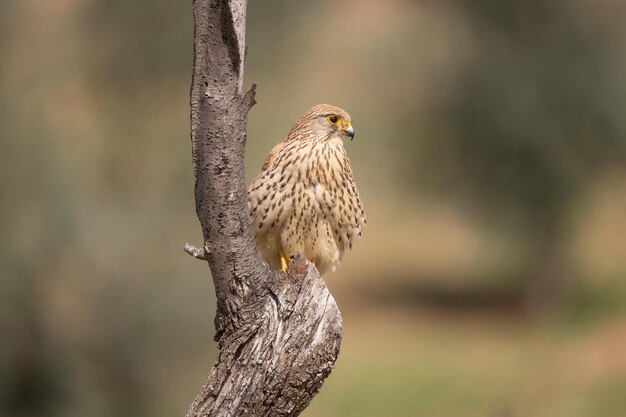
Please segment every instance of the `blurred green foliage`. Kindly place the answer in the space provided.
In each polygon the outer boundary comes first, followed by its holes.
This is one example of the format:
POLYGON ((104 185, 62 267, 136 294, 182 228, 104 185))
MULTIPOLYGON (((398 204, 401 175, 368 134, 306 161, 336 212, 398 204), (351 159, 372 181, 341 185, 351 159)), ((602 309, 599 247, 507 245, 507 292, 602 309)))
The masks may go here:
POLYGON ((483 207, 490 217, 511 214, 531 222, 558 222, 572 198, 579 197, 590 176, 611 164, 624 163, 626 156, 623 115, 626 110, 626 97, 618 86, 625 82, 624 74, 617 71, 612 58, 624 44, 613 41, 614 27, 604 19, 594 19, 590 5, 565 1, 532 0, 514 5, 496 1, 458 2, 476 38, 476 49, 455 86, 432 110, 437 119, 436 128, 441 128, 436 140, 423 141, 422 159, 416 168, 432 171, 442 164, 447 170, 427 178, 442 180, 437 189, 463 197, 483 207))
MULTIPOLYGON (((363 240, 327 280, 342 309, 346 334, 337 368, 305 415, 368 416, 543 416, 622 416, 626 411, 624 385, 626 233, 624 164, 626 57, 621 53, 626 37, 621 18, 626 9, 615 2, 379 1, 293 2, 270 0, 249 4, 247 83, 258 82, 258 102, 250 114, 247 177, 255 175, 270 148, 284 136, 297 116, 313 104, 326 101, 347 108, 358 133, 348 147, 370 221, 363 240), (556 271, 568 289, 557 312, 529 315, 514 289, 556 271)), ((156 0, 148 4, 126 0, 0 2, 0 368, 0 414, 4 416, 105 416, 182 415, 203 381, 216 353, 211 340, 214 303, 206 265, 184 257, 181 244, 201 239, 193 202, 188 106, 193 30, 190 4, 156 0)))
POLYGON ((473 53, 451 90, 432 106, 433 134, 437 139, 416 142, 419 163, 411 165, 414 180, 472 210, 493 226, 503 223, 527 243, 530 268, 524 272, 530 299, 543 304, 556 302, 563 294, 568 272, 562 248, 569 237, 571 211, 585 194, 585 189, 595 176, 604 174, 607 167, 626 163, 626 127, 623 116, 626 111, 626 96, 622 88, 615 88, 626 81, 623 72, 616 71, 614 57, 624 45, 614 41, 615 29, 607 16, 594 16, 595 10, 589 4, 558 1, 530 0, 516 5, 495 1, 453 2, 465 16, 475 41, 473 53))

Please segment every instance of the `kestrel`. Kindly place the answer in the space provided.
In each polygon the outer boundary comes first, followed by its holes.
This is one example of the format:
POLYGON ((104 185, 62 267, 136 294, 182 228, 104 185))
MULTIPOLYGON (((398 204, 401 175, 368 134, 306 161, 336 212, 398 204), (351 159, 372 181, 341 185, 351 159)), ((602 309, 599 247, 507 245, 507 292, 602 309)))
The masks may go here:
POLYGON ((361 199, 354 180, 351 163, 344 148, 343 139, 353 139, 354 133, 349 114, 340 108, 321 103, 307 111, 293 126, 286 139, 274 147, 267 158, 260 173, 248 188, 248 202, 254 234, 261 256, 272 268, 285 270, 290 259, 298 253, 303 253, 308 260, 314 263, 321 274, 330 269, 334 271, 346 249, 351 247, 356 237, 360 237, 366 220, 361 199))

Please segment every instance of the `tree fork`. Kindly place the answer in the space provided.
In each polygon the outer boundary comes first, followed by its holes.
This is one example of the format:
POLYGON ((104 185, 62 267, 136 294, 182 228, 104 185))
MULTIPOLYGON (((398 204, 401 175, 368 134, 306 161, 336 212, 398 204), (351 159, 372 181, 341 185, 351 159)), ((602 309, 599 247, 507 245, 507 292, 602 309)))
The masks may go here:
POLYGON ((341 317, 337 305, 315 267, 299 254, 286 273, 273 271, 260 260, 252 233, 248 211, 244 172, 244 155, 248 112, 255 103, 255 85, 246 93, 242 93, 245 41, 246 0, 194 0, 194 61, 190 99, 192 152, 195 182, 196 211, 202 227, 204 244, 201 249, 186 244, 185 251, 208 262, 215 288, 217 300, 215 323, 219 354, 206 382, 190 406, 186 416, 297 416, 310 402, 331 370, 338 355, 342 332, 341 317))

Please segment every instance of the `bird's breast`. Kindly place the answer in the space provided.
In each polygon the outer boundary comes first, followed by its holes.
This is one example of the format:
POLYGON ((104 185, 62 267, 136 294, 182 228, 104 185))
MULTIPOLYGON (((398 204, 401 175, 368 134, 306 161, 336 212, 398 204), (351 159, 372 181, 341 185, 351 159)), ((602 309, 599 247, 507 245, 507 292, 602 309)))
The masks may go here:
POLYGON ((346 163, 347 157, 341 140, 332 140, 314 144, 302 148, 299 152, 299 159, 300 163, 295 167, 299 172, 301 178, 311 185, 318 184, 318 185, 327 186, 341 182, 341 178, 349 171, 349 164, 346 163))

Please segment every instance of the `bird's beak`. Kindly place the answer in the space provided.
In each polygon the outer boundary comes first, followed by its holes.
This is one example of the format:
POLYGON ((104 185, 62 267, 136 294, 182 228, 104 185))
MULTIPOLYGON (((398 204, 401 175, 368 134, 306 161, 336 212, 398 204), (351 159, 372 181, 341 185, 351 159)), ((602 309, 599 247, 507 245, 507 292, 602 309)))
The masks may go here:
POLYGON ((353 140, 354 136, 354 129, 351 124, 348 124, 344 127, 343 132, 351 139, 349 140, 353 140))

